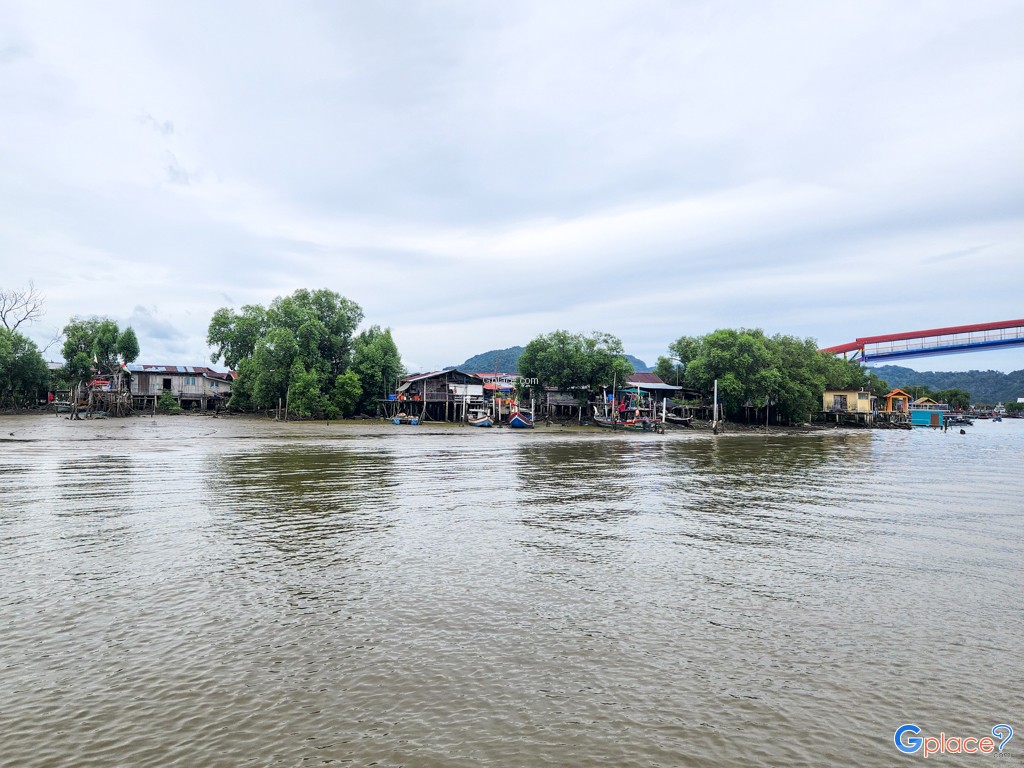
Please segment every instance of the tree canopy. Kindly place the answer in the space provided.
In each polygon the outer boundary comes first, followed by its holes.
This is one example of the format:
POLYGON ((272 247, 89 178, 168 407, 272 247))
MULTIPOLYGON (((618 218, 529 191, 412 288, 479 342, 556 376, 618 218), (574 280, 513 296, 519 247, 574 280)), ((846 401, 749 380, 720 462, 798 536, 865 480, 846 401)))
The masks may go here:
POLYGON ((121 361, 128 363, 134 362, 139 356, 139 344, 134 330, 129 326, 122 331, 116 322, 106 317, 85 318, 75 317, 63 328, 64 342, 61 353, 65 361, 65 376, 70 383, 91 378, 93 371, 109 374, 119 370, 121 361))
POLYGON ((364 315, 359 305, 333 291, 300 289, 289 296, 275 298, 268 307, 247 304, 238 312, 229 308, 219 308, 210 319, 207 341, 215 350, 211 357, 212 363, 221 360, 238 374, 231 400, 232 407, 273 408, 286 399, 291 409, 304 416, 322 415, 328 418, 352 414, 363 403, 381 399, 388 384, 401 372, 400 358, 390 334, 376 326, 355 337, 355 332, 364 315))
POLYGON ((660 357, 655 371, 668 381, 674 381, 676 357, 682 370, 681 385, 704 392, 710 392, 717 379, 719 396, 728 417, 737 418, 747 409, 770 407, 778 420, 803 420, 821 408, 821 393, 827 388, 860 388, 868 385, 868 376, 861 365, 818 352, 815 340, 784 335, 766 336, 762 329, 720 329, 701 337, 682 336, 669 346, 672 357, 660 357))
POLYGON ((48 386, 48 368, 35 343, 23 335, 3 327, 0 331, 0 404, 12 406, 23 405, 34 401, 36 394, 48 386))
POLYGON ((633 367, 624 355, 622 342, 611 334, 595 331, 589 335, 573 334, 563 330, 557 330, 548 334, 538 336, 528 343, 519 360, 519 371, 523 377, 537 379, 541 386, 551 386, 563 390, 582 388, 595 393, 603 386, 611 386, 614 381, 623 382, 634 372, 633 367))
POLYGON ((405 374, 398 349, 392 337, 390 329, 382 329, 377 324, 359 333, 354 342, 352 369, 357 377, 361 390, 357 407, 364 412, 376 412, 381 402, 397 383, 397 379, 405 374))

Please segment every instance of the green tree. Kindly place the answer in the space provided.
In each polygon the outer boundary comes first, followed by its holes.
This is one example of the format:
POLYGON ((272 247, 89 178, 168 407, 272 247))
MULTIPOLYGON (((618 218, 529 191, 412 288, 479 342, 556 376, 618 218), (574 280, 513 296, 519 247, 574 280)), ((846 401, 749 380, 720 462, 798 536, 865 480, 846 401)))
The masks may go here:
POLYGON ((749 405, 762 406, 770 396, 776 394, 781 384, 781 376, 776 358, 768 340, 760 329, 721 329, 700 338, 699 351, 687 366, 686 380, 699 390, 710 392, 717 379, 720 400, 728 417, 737 418, 749 405))
POLYGON ((231 406, 238 408, 272 408, 285 399, 301 414, 330 416, 336 407, 334 395, 338 379, 346 374, 352 362, 353 335, 362 317, 362 310, 357 304, 332 291, 299 289, 289 296, 275 298, 267 308, 247 304, 239 314, 228 308, 218 309, 211 318, 206 341, 215 348, 210 361, 222 359, 229 368, 237 371, 238 378, 233 387, 231 406))
POLYGON ((228 368, 234 370, 240 367, 242 361, 251 358, 255 351, 257 343, 268 328, 267 310, 263 306, 253 305, 245 305, 239 314, 229 308, 220 308, 213 314, 208 330, 207 343, 216 349, 210 358, 215 364, 220 358, 228 368))
POLYGON ((361 393, 357 407, 365 413, 375 413, 379 410, 381 402, 395 385, 397 379, 405 373, 399 352, 389 329, 382 330, 377 324, 359 333, 354 340, 352 370, 358 378, 361 393))
POLYGON ((0 405, 13 407, 34 402, 40 393, 47 388, 49 376, 47 365, 34 342, 21 334, 3 327, 0 331, 0 405))
MULTIPOLYGON (((687 387, 710 393, 717 379, 719 398, 729 418, 755 415, 759 421, 766 407, 777 421, 804 420, 820 409, 822 392, 827 388, 857 389, 868 385, 868 374, 860 364, 818 352, 816 341, 785 335, 766 336, 761 329, 720 329, 701 337, 682 337, 669 347, 673 355, 686 363, 684 382, 687 387)), ((661 358, 658 363, 667 374, 670 370, 671 358, 661 358)))
POLYGON ((290 377, 290 386, 288 394, 289 409, 293 410, 301 416, 309 417, 317 413, 324 413, 326 401, 320 385, 319 378, 315 370, 306 370, 301 360, 296 360, 293 364, 290 377))
POLYGON ((117 339, 117 350, 124 363, 132 363, 138 358, 140 351, 138 339, 132 327, 128 326, 120 334, 117 339))
POLYGON ((335 415, 339 414, 345 418, 353 415, 362 396, 362 390, 358 376, 354 371, 350 370, 337 377, 331 395, 331 406, 335 415))
POLYGON ((169 415, 180 414, 183 410, 176 400, 173 394, 170 390, 164 390, 158 398, 157 407, 160 412, 169 415))
POLYGON ((130 326, 121 331, 117 323, 109 318, 103 317, 80 318, 74 316, 63 329, 64 341, 62 352, 65 361, 65 377, 71 383, 91 378, 94 371, 106 375, 116 374, 120 369, 121 360, 127 363, 138 359, 139 345, 135 332, 130 326))
POLYGON ((1005 407, 1007 414, 1011 414, 1018 416, 1024 413, 1024 403, 1013 401, 1005 403, 1005 407))
POLYGON ((961 410, 965 410, 970 407, 971 399, 970 393, 964 390, 957 388, 950 388, 936 391, 932 396, 937 402, 947 404, 952 408, 961 410))
POLYGON ((633 368, 624 355, 622 343, 617 337, 607 333, 595 331, 589 335, 573 334, 563 330, 559 330, 534 338, 525 348, 519 362, 520 374, 527 378, 536 378, 542 386, 551 386, 563 390, 581 388, 595 393, 603 386, 611 386, 614 381, 623 382, 633 373, 633 368))

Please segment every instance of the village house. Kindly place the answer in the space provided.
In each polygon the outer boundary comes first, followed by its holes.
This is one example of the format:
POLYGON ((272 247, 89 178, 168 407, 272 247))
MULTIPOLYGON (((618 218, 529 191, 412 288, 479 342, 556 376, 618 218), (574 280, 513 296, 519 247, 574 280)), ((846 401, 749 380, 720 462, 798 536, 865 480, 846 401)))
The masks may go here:
POLYGON ((170 391, 179 405, 185 408, 197 408, 201 410, 218 410, 224 406, 230 396, 232 384, 237 375, 231 372, 219 372, 203 366, 183 366, 130 364, 126 367, 131 375, 131 391, 134 407, 143 410, 151 409, 164 391, 170 391))
POLYGON ((636 388, 648 399, 653 403, 657 404, 666 399, 670 399, 682 391, 682 387, 665 383, 656 373, 634 373, 625 380, 624 388, 636 388))
POLYGON ((867 388, 858 389, 828 389, 823 394, 823 403, 822 410, 827 414, 826 419, 834 419, 836 423, 850 422, 868 424, 873 423, 877 399, 867 388))
POLYGON ((389 418, 403 413, 423 420, 444 421, 463 421, 469 412, 484 407, 484 381, 479 375, 451 369, 447 370, 417 374, 403 378, 394 395, 389 395, 387 403, 389 418))

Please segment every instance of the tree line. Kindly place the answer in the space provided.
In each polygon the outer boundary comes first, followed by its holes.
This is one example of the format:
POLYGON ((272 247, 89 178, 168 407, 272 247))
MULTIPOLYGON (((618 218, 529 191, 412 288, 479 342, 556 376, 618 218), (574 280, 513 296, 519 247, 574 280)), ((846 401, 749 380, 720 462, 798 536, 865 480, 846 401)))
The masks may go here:
MULTIPOLYGON (((826 388, 851 389, 866 387, 884 391, 886 384, 857 363, 819 353, 815 340, 782 335, 768 336, 760 329, 720 329, 703 336, 684 336, 669 344, 669 355, 660 357, 654 371, 663 380, 707 396, 717 380, 719 399, 725 414, 729 419, 758 418, 765 408, 776 422, 804 421, 821 410, 822 394, 826 388)), ((527 345, 519 362, 520 374, 559 389, 584 389, 590 397, 616 382, 625 382, 634 369, 623 353, 621 341, 610 334, 597 332, 587 335, 556 331, 536 338, 527 345)))
MULTIPOLYGON (((211 318, 206 341, 213 350, 210 360, 237 372, 229 406, 243 410, 285 408, 302 416, 345 417, 360 413, 375 413, 406 372, 390 330, 374 325, 357 333, 364 314, 359 304, 332 291, 300 289, 288 296, 275 298, 270 304, 217 309, 211 318)), ((682 336, 670 343, 654 370, 664 380, 706 397, 717 380, 719 399, 728 419, 762 419, 763 412, 778 422, 804 421, 820 410, 823 390, 869 388, 879 397, 889 390, 886 382, 858 363, 817 352, 816 340, 742 328, 720 329, 702 336, 682 336)), ((634 370, 617 336, 597 330, 589 335, 558 330, 531 339, 518 358, 519 374, 544 386, 593 396, 617 382, 625 382, 634 370)), ((50 386, 48 367, 35 344, 17 330, 41 315, 42 298, 31 284, 28 290, 0 292, 0 405, 24 405, 50 386)), ((139 357, 139 345, 134 331, 104 317, 74 318, 63 328, 63 381, 69 386, 97 374, 111 374, 139 357)), ((968 407, 971 394, 958 388, 931 392, 922 387, 909 393, 915 396, 927 395, 956 407, 968 407)))
MULTIPOLYGON (((239 311, 220 307, 209 322, 207 343, 215 349, 210 362, 221 361, 238 374, 229 406, 244 410, 284 406, 301 415, 331 418, 375 411, 405 372, 390 330, 376 325, 356 333, 364 314, 358 304, 332 291, 300 289, 289 296, 276 298, 269 306, 246 305, 239 311)), ((39 347, 18 329, 42 316, 43 296, 31 285, 26 289, 0 291, 0 407, 17 407, 33 404, 54 387, 71 389, 98 376, 116 376, 140 354, 138 338, 130 326, 123 329, 108 317, 72 317, 59 336, 64 365, 53 377, 39 347)))

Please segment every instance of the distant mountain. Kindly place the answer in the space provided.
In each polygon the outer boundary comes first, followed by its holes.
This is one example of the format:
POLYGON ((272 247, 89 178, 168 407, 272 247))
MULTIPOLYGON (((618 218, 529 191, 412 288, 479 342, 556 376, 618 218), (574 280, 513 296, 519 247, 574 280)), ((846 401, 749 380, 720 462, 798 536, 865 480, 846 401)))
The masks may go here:
MULTIPOLYGON (((521 346, 516 346, 505 349, 489 351, 473 356, 460 365, 450 366, 468 373, 492 372, 513 373, 519 373, 518 361, 525 348, 521 346)), ((625 355, 636 372, 648 372, 652 370, 645 362, 631 355, 625 355)))
POLYGON ((919 372, 902 366, 886 365, 873 368, 875 374, 893 388, 905 388, 909 386, 925 386, 933 390, 956 388, 969 392, 973 403, 994 404, 1000 402, 1015 401, 1019 397, 1024 397, 1024 370, 1007 373, 992 370, 984 371, 975 370, 964 372, 919 372))
POLYGON ((626 354, 625 356, 633 367, 635 372, 642 373, 650 372, 654 370, 643 361, 631 355, 626 354))
POLYGON ((525 348, 521 346, 516 346, 505 349, 489 351, 473 356, 460 365, 453 367, 468 373, 492 372, 511 373, 518 373, 518 361, 525 348))

